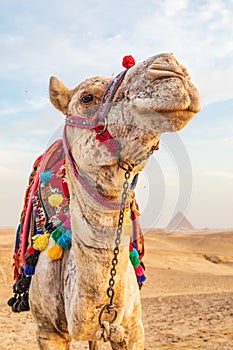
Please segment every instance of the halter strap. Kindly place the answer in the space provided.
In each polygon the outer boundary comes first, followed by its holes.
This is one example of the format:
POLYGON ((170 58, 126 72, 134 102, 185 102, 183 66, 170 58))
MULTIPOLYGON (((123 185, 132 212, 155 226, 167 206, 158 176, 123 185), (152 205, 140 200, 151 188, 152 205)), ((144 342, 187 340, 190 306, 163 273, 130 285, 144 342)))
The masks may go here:
POLYGON ((66 128, 65 126, 63 139, 65 154, 66 152, 66 157, 68 158, 71 168, 76 178, 88 194, 100 204, 105 207, 112 210, 119 210, 120 208, 120 202, 115 202, 110 200, 105 197, 101 196, 98 192, 93 189, 81 175, 78 171, 77 166, 76 168, 75 162, 68 145, 66 132, 66 128))
POLYGON ((100 132, 94 129, 101 123, 104 123, 105 126, 106 122, 107 115, 111 107, 111 102, 116 92, 120 86, 124 79, 125 75, 128 70, 129 69, 127 69, 122 72, 114 79, 111 82, 108 86, 106 90, 102 99, 102 103, 98 111, 93 118, 83 118, 83 117, 67 115, 65 121, 66 125, 75 126, 80 128, 89 129, 93 129, 97 132, 100 132))
POLYGON ((109 111, 111 107, 111 102, 116 92, 122 83, 126 73, 129 70, 127 69, 122 72, 114 79, 111 82, 108 86, 104 94, 101 105, 94 117, 90 118, 86 118, 75 116, 66 115, 65 125, 63 139, 65 153, 75 176, 79 182, 89 195, 94 199, 100 204, 106 208, 113 210, 119 210, 122 203, 118 202, 112 201, 102 196, 95 190, 90 186, 80 173, 77 168, 68 143, 66 129, 68 125, 71 126, 80 128, 85 129, 95 130, 96 136, 100 143, 111 140, 112 142, 111 147, 109 141, 106 144, 109 151, 117 149, 113 144, 115 140, 113 139, 107 130, 107 116, 109 111))

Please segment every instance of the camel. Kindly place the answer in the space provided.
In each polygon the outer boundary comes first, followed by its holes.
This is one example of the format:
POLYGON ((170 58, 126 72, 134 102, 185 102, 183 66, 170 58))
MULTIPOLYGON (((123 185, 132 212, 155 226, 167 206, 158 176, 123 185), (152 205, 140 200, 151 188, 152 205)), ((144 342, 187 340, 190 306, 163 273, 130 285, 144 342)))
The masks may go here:
POLYGON ((109 304, 109 296, 105 293, 108 288, 119 218, 119 210, 105 206, 86 190, 75 174, 75 169, 81 174, 90 188, 108 203, 121 203, 123 187, 126 182, 125 211, 127 217, 127 208, 132 199, 132 191, 128 191, 128 185, 143 168, 158 143, 162 132, 173 132, 181 130, 201 108, 197 88, 191 83, 189 73, 175 58, 172 54, 163 53, 151 57, 124 72, 108 106, 101 121, 99 130, 90 126, 93 119, 104 104, 103 97, 112 79, 98 76, 86 80, 73 89, 68 89, 57 77, 51 77, 49 89, 51 104, 66 116, 65 136, 67 148, 70 153, 70 159, 66 158, 66 175, 70 196, 70 205, 72 236, 72 247, 65 250, 62 259, 51 261, 46 252, 55 244, 50 238, 48 248, 40 253, 35 273, 32 277, 29 294, 30 306, 36 325, 36 334, 39 348, 45 350, 68 350, 72 340, 89 342, 89 349, 97 350, 103 341, 109 341, 112 349, 144 350, 144 332, 141 314, 140 293, 132 265, 129 260, 129 237, 126 232, 129 228, 129 223, 124 219, 117 260, 114 288, 114 320, 108 320, 111 316, 111 310, 102 313, 99 324, 99 316, 104 307, 109 304), (99 141, 107 131, 107 142, 99 141), (109 139, 114 145, 109 146, 109 139))

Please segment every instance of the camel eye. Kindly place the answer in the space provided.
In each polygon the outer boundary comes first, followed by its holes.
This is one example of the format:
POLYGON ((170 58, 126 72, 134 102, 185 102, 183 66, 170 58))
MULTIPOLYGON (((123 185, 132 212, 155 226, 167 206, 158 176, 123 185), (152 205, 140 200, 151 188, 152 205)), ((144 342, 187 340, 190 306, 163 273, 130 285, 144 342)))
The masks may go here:
POLYGON ((93 102, 93 95, 91 94, 87 94, 89 95, 85 95, 81 98, 82 102, 86 104, 91 102, 92 100, 93 102))

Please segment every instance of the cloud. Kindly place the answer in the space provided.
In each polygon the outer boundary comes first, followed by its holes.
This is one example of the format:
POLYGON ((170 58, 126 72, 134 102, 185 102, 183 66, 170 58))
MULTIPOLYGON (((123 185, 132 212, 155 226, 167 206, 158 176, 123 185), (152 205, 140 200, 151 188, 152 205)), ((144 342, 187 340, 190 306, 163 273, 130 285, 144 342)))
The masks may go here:
POLYGON ((162 8, 164 12, 165 16, 166 16, 170 17, 175 15, 178 13, 182 10, 187 9, 189 2, 188 0, 177 0, 172 2, 169 0, 165 0, 164 2, 163 0, 162 8))
MULTIPOLYGON (((0 105, 1 129, 1 164, 11 171, 17 168, 27 173, 35 157, 44 150, 53 134, 60 135, 56 128, 63 123, 59 113, 48 102, 48 80, 51 75, 55 75, 62 79, 68 87, 73 87, 86 78, 97 74, 109 76, 115 75, 122 69, 121 65, 122 57, 126 54, 132 54, 138 62, 158 52, 173 52, 176 58, 187 67, 200 92, 203 105, 217 101, 233 98, 233 5, 232 1, 210 0, 199 1, 181 0, 171 1, 149 0, 145 2, 138 0, 125 2, 101 0, 98 4, 92 0, 83 2, 72 0, 66 3, 58 2, 55 7, 52 0, 33 2, 22 0, 19 5, 18 1, 6 2, 1 6, 0 65, 0 76, 3 82, 0 87, 1 98, 0 105)), ((215 169, 213 165, 217 158, 222 172, 210 171, 205 177, 209 176, 214 179, 222 179, 224 174, 230 179, 229 155, 232 144, 232 129, 231 116, 227 113, 227 118, 223 118, 224 109, 212 105, 220 113, 213 118, 214 111, 210 111, 209 118, 205 113, 196 118, 181 134, 190 153, 195 172, 199 169, 203 171, 209 168, 215 169)), ((161 151, 158 157, 166 184, 171 190, 177 175, 174 171, 174 167, 161 151)), ((5 171, 4 186, 10 188, 15 173, 8 177, 5 171)), ((17 186, 22 189, 23 182, 17 186)))
MULTIPOLYGON (((192 77, 199 89, 204 104, 233 97, 233 83, 231 78, 233 71, 233 52, 231 43, 233 40, 233 27, 232 4, 228 1, 223 2, 221 1, 206 1, 201 3, 188 2, 188 6, 176 12, 171 16, 161 14, 161 10, 152 11, 145 21, 138 22, 138 34, 137 39, 141 43, 146 36, 147 45, 153 48, 155 44, 159 51, 165 51, 173 52, 177 58, 185 64, 189 69, 192 77), (212 8, 210 17, 206 18, 201 14, 205 14, 208 8, 212 8)), ((173 7, 172 2, 167 2, 168 6, 172 9, 173 7)), ((177 2, 173 2, 174 6, 177 2)))
POLYGON ((148 1, 146 5, 142 7, 141 1, 136 0, 133 7, 125 3, 120 16, 116 16, 122 4, 110 3, 102 1, 100 7, 90 6, 94 2, 88 1, 88 12, 86 3, 69 2, 66 6, 59 6, 55 9, 50 0, 46 4, 47 12, 41 17, 44 0, 39 4, 27 5, 22 8, 22 13, 11 8, 13 18, 20 31, 14 31, 9 28, 9 32, 1 35, 1 60, 2 74, 18 74, 24 79, 33 81, 40 86, 54 73, 60 76, 73 84, 90 75, 103 74, 109 75, 120 70, 121 57, 129 51, 141 60, 150 55, 163 51, 173 52, 190 70, 194 80, 199 86, 204 103, 220 99, 233 97, 232 81, 233 63, 232 41, 233 37, 232 2, 228 1, 216 1, 193 2, 185 0, 169 1, 148 1), (105 17, 101 16, 103 5, 105 9, 105 17), (126 15, 128 7, 130 11, 130 16, 126 15), (218 84, 222 80, 224 84, 218 84))
POLYGON ((5 116, 18 114, 24 111, 21 108, 17 107, 7 107, 9 108, 1 109, 0 112, 0 116, 6 117, 5 116))

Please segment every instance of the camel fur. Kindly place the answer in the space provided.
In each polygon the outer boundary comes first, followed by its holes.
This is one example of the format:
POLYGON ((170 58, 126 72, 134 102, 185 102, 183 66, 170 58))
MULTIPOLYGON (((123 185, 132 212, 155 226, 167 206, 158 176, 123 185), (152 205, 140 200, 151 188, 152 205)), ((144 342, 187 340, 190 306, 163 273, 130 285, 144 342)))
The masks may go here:
MULTIPOLYGON (((87 194, 75 177, 68 161, 66 164, 67 178, 70 195, 70 205, 72 236, 72 249, 64 251, 62 260, 53 261, 48 258, 47 251, 54 243, 51 239, 48 248, 40 254, 35 273, 32 279, 30 289, 30 306, 36 323, 39 348, 45 350, 68 350, 72 339, 89 342, 89 349, 98 349, 99 343, 96 339, 96 332, 99 331, 98 317, 102 307, 109 302, 106 292, 108 284, 119 212, 104 208, 87 194)), ((152 146, 157 144, 163 132, 174 132, 182 129, 200 109, 200 104, 197 90, 191 82, 186 68, 179 64, 172 54, 160 54, 149 58, 129 70, 114 97, 108 116, 108 132, 119 142, 122 159, 131 164, 147 155, 152 146)), ((125 171, 118 165, 118 159, 110 154, 105 145, 99 145, 93 130, 82 129, 68 125, 67 132, 68 141, 76 165, 91 186, 97 189, 100 194, 108 199, 120 202, 125 171)), ((112 349, 144 350, 144 332, 142 323, 140 293, 132 265, 129 260, 129 237, 123 233, 117 268, 114 302, 118 311, 115 323, 123 327, 125 334, 123 343, 111 343, 112 349)), ((70 91, 59 79, 51 76, 49 91, 52 104, 65 115, 86 117, 94 115, 100 106, 103 95, 111 79, 103 77, 89 78, 70 91), (86 98, 89 94, 93 98, 86 98)), ((132 170, 129 182, 146 165, 145 159, 132 170)), ((132 194, 129 190, 128 203, 132 194)))

